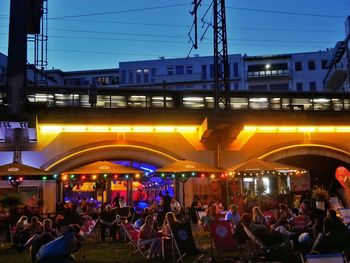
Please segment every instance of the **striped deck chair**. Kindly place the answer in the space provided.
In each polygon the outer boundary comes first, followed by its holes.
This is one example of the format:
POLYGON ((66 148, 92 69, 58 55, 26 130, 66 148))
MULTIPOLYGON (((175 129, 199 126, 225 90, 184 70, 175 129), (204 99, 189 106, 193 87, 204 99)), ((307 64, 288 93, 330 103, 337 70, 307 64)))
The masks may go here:
POLYGON ((125 223, 121 221, 120 220, 120 224, 123 229, 125 233, 126 237, 129 241, 127 244, 128 247, 129 245, 129 256, 137 252, 141 254, 143 258, 147 258, 145 253, 143 250, 144 248, 139 246, 138 241, 139 234, 139 230, 135 229, 132 224, 128 223, 125 223))

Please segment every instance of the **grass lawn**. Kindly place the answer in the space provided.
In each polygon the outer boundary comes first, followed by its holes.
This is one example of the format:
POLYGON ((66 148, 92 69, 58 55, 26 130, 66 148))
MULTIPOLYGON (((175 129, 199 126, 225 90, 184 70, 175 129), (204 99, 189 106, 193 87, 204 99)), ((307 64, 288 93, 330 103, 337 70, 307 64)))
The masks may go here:
MULTIPOLYGON (((91 239, 87 239, 83 246, 85 251, 85 259, 84 261, 79 252, 75 253, 76 262, 80 262, 93 263, 114 263, 143 262, 147 261, 138 252, 129 257, 129 247, 126 247, 125 243, 118 243, 110 241, 105 243, 91 239)), ((29 263, 31 262, 28 249, 20 253, 16 250, 11 248, 9 243, 2 243, 0 246, 0 262, 13 263, 29 263)), ((190 256, 185 256, 185 262, 193 262, 194 258, 190 256)), ((168 258, 170 259, 164 261, 158 260, 153 260, 149 262, 172 262, 172 258, 168 258)))

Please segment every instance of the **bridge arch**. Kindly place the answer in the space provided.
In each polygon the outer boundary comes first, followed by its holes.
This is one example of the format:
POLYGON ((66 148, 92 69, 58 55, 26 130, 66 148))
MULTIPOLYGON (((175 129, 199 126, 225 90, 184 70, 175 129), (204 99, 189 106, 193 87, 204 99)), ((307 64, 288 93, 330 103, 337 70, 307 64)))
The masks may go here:
POLYGON ((259 156, 258 159, 262 159, 268 161, 274 161, 278 162, 280 160, 285 158, 290 157, 301 155, 314 155, 323 156, 339 160, 344 162, 350 164, 350 152, 333 146, 321 144, 297 144, 285 146, 278 148, 272 150, 259 156))
POLYGON ((73 168, 89 163, 101 160, 118 159, 126 159, 142 161, 159 167, 179 159, 184 159, 183 157, 164 149, 147 144, 143 144, 132 142, 124 142, 121 144, 113 142, 107 142, 84 145, 63 153, 53 158, 45 163, 42 168, 53 172, 60 173, 73 168))

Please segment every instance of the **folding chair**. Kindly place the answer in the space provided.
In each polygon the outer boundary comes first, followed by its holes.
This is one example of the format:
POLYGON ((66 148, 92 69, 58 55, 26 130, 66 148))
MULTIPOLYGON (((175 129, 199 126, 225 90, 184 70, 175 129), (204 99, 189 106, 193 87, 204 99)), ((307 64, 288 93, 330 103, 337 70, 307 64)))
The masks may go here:
MULTIPOLYGON (((279 244, 270 246, 266 246, 248 227, 243 224, 242 224, 244 231, 253 244, 253 249, 250 254, 249 259, 248 261, 257 259, 260 260, 268 260, 268 261, 272 260, 276 260, 276 255, 272 254, 278 251, 284 249, 284 244, 279 244)), ((284 256, 288 257, 288 255, 284 253, 284 256)))
POLYGON ((134 228, 130 223, 124 223, 121 221, 120 220, 120 224, 124 231, 126 235, 126 237, 129 241, 127 244, 128 247, 129 245, 129 256, 130 256, 135 253, 139 252, 145 259, 147 258, 144 252, 144 251, 141 250, 145 248, 144 247, 140 247, 138 244, 139 231, 134 228), (134 252, 133 250, 134 248, 134 252))
POLYGON ((330 197, 329 200, 330 200, 330 204, 332 208, 333 209, 337 211, 337 210, 342 209, 344 208, 337 196, 333 196, 335 197, 330 197))
POLYGON ((342 209, 338 209, 338 210, 345 225, 349 225, 350 223, 350 209, 344 208, 340 208, 342 209))
POLYGON ((81 228, 82 234, 82 239, 79 257, 78 262, 84 262, 86 257, 85 251, 85 247, 83 243, 91 234, 95 228, 98 220, 94 220, 90 217, 88 217, 85 221, 81 228))
POLYGON ((196 262, 200 260, 204 255, 205 254, 200 254, 195 244, 193 237, 190 223, 180 223, 178 224, 174 224, 170 226, 171 232, 171 234, 174 240, 175 248, 179 258, 175 261, 178 262, 183 262, 183 258, 187 255, 200 255, 192 262, 196 262))
POLYGON ((348 262, 346 259, 346 258, 343 253, 333 253, 329 254, 309 254, 304 257, 306 258, 302 258, 302 262, 305 263, 344 263, 348 262))
MULTIPOLYGON (((235 252, 236 246, 236 245, 233 238, 233 233, 231 223, 230 221, 215 221, 210 223, 211 237, 211 248, 212 248, 212 240, 213 242, 214 240, 214 244, 219 257, 222 259, 227 258, 234 258, 234 256, 228 257, 224 257, 223 252, 235 252)), ((212 249, 211 250, 211 256, 213 256, 213 249, 212 249)))

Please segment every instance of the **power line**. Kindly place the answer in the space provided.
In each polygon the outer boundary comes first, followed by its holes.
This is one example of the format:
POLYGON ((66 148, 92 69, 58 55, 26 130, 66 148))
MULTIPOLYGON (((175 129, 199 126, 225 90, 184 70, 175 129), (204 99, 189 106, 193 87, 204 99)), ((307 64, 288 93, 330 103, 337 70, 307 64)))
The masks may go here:
POLYGON ((305 16, 316 17, 322 17, 331 18, 344 19, 345 17, 346 16, 330 15, 322 14, 310 13, 292 12, 287 11, 271 10, 265 9, 247 8, 237 7, 227 6, 227 8, 231 9, 247 11, 261 12, 266 13, 282 14, 289 15, 305 16))
POLYGON ((190 27, 186 25, 174 24, 169 24, 151 23, 142 23, 132 22, 118 21, 102 20, 98 20, 80 19, 57 19, 55 20, 64 21, 85 22, 97 23, 114 24, 136 25, 139 26, 148 26, 167 27, 173 27, 184 28, 188 28, 190 27))
POLYGON ((74 18, 79 17, 96 16, 103 15, 116 14, 134 12, 145 11, 152 10, 170 8, 183 6, 187 6, 191 5, 187 3, 185 4, 178 4, 162 6, 151 7, 132 9, 123 10, 113 11, 103 12, 95 13, 83 14, 66 16, 56 17, 50 18, 53 19, 74 18))
POLYGON ((170 38, 184 38, 186 37, 171 35, 161 35, 145 34, 131 33, 117 32, 99 31, 86 30, 68 29, 50 28, 48 29, 51 31, 56 31, 75 32, 85 33, 102 34, 120 35, 139 36, 151 37, 170 38))

